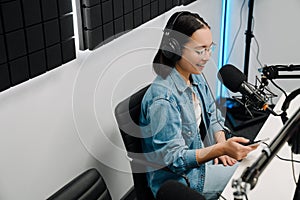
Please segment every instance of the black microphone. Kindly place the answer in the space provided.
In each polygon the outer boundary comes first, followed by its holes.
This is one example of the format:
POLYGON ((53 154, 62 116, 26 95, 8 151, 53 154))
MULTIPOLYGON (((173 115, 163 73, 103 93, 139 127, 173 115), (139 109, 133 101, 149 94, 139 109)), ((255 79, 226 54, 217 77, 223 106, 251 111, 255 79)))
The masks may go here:
POLYGON ((277 116, 278 114, 273 111, 266 102, 265 97, 265 96, 258 92, 252 85, 247 82, 246 83, 247 78, 239 69, 230 64, 226 64, 219 70, 218 74, 218 78, 230 91, 235 92, 239 92, 249 99, 251 104, 255 107, 259 109, 261 109, 265 111, 267 110, 274 115, 277 116))
POLYGON ((205 200, 205 198, 198 192, 175 180, 169 180, 164 183, 161 186, 157 193, 156 198, 158 200, 173 200, 177 199, 192 200, 205 200))

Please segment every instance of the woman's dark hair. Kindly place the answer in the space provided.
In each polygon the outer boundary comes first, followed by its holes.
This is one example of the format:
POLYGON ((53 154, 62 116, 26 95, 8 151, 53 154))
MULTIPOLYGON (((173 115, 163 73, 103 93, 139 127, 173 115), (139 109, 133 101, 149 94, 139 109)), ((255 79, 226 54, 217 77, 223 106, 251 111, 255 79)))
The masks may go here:
MULTIPOLYGON (((179 44, 181 49, 180 48, 181 51, 184 45, 184 44, 188 42, 193 33, 199 29, 205 28, 209 28, 210 30, 210 26, 204 20, 204 19, 197 14, 196 13, 192 13, 185 11, 180 11, 182 12, 177 12, 172 15, 169 19, 165 28, 166 31, 166 29, 170 29, 174 30, 170 32, 170 36, 167 37, 172 37, 177 40, 179 44)), ((154 58, 153 63, 153 68, 156 73, 164 78, 167 77, 170 72, 175 65, 175 61, 172 60, 165 56, 163 52, 162 51, 162 44, 166 41, 166 37, 164 33, 160 46, 160 48, 157 52, 154 58)))

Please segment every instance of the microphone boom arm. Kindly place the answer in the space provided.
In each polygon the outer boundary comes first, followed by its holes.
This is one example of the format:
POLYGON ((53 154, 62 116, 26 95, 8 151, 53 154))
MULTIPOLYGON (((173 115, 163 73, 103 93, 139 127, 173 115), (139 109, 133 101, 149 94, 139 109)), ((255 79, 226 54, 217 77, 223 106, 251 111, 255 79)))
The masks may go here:
MULTIPOLYGON (((278 152, 287 141, 295 134, 299 134, 300 128, 300 107, 293 116, 289 119, 281 130, 277 135, 276 137, 269 146, 262 150, 262 154, 260 156, 251 166, 246 168, 241 176, 238 180, 233 180, 233 185, 237 188, 245 188, 244 185, 246 185, 250 186, 251 190, 255 187, 259 177, 264 170, 276 155, 278 152), (236 184, 238 183, 244 187, 242 187, 236 184)), ((246 194, 247 192, 246 190, 241 193, 246 194)), ((237 194, 242 194, 236 192, 235 191, 234 195, 237 194)))
POLYGON ((267 77, 267 79, 271 80, 272 79, 294 79, 300 78, 300 75, 281 75, 280 76, 279 71, 285 71, 289 72, 294 71, 300 71, 300 65, 294 65, 292 64, 287 66, 283 65, 279 65, 267 66, 263 68, 262 69, 263 74, 267 77))

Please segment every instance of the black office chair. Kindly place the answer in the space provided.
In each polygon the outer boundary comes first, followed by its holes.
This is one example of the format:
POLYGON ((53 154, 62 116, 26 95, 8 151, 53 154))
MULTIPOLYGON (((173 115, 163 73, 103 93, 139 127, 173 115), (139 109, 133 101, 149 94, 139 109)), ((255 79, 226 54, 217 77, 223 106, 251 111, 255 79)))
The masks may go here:
POLYGON ((131 166, 133 176, 134 186, 136 194, 138 200, 153 200, 155 199, 150 188, 148 187, 146 175, 147 167, 151 167, 153 169, 162 169, 171 173, 174 173, 184 178, 188 186, 190 185, 187 177, 183 174, 177 174, 169 169, 168 167, 160 166, 156 164, 150 162, 143 156, 143 152, 141 144, 141 134, 139 124, 139 120, 141 109, 141 103, 144 95, 150 85, 148 85, 124 100, 117 105, 115 109, 115 115, 119 128, 128 156, 131 160, 130 164, 131 166))
POLYGON ((112 199, 106 185, 104 180, 98 171, 94 168, 92 168, 82 173, 76 177, 56 192, 46 199, 49 200, 79 200, 77 199, 84 200, 110 200, 112 199))
POLYGON ((143 158, 142 154, 141 140, 138 136, 140 135, 139 124, 139 119, 141 107, 141 102, 145 93, 150 85, 148 85, 134 94, 119 103, 115 109, 115 115, 119 128, 127 153, 128 157, 132 159, 130 163, 132 171, 133 178, 134 184, 134 189, 138 200, 155 200, 151 190, 148 186, 147 182, 146 173, 142 172, 142 168, 146 169, 145 168, 147 161, 143 158), (135 158, 137 154, 140 154, 139 158, 135 158), (138 170, 141 173, 137 173, 138 170))

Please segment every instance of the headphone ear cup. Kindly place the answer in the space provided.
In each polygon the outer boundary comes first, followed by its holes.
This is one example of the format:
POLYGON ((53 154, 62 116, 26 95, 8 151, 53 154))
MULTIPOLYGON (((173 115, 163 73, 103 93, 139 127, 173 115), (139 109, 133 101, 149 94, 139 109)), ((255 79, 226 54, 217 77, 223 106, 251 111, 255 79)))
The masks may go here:
POLYGON ((175 38, 171 37, 165 36, 163 40, 163 43, 161 49, 164 56, 170 60, 174 62, 175 62, 181 59, 182 52, 181 51, 181 47, 179 43, 175 38))

